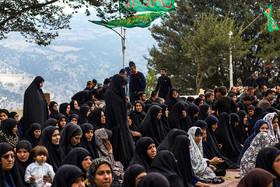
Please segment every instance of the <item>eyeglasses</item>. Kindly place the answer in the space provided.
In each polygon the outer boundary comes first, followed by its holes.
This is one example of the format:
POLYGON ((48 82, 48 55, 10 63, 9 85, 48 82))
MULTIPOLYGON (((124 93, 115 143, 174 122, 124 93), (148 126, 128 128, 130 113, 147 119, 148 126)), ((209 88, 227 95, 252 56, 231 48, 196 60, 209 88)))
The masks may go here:
POLYGON ((5 159, 8 159, 10 156, 13 160, 14 158, 14 154, 9 154, 1 156, 5 159))

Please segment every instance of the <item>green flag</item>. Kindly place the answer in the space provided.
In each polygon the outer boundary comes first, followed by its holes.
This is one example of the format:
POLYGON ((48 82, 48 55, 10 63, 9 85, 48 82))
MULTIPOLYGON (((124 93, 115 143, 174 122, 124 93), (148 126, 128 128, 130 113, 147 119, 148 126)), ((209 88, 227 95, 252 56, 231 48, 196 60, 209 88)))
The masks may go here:
POLYGON ((144 11, 171 11, 176 10, 176 8, 174 4, 175 2, 175 0, 124 0, 120 1, 120 12, 135 11, 139 12, 144 11))
POLYGON ((276 22, 275 21, 272 17, 272 3, 263 13, 268 19, 268 31, 270 32, 274 31, 279 30, 279 27, 278 27, 276 22))
POLYGON ((90 22, 110 28, 121 27, 131 28, 134 27, 146 27, 150 26, 153 21, 158 18, 163 16, 167 16, 167 14, 162 12, 151 12, 153 13, 148 13, 136 15, 131 17, 122 19, 114 20, 108 22, 102 21, 95 21, 89 20, 90 22))

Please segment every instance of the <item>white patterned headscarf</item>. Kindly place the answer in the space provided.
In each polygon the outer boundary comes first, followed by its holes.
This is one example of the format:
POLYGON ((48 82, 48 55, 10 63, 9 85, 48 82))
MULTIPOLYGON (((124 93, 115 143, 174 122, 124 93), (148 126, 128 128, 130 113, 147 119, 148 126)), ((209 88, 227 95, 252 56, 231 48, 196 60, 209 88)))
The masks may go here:
POLYGON ((197 146, 195 139, 195 133, 197 129, 198 129, 202 130, 198 127, 193 127, 189 129, 188 133, 190 141, 191 148, 190 153, 191 162, 193 169, 195 175, 199 178, 206 181, 209 181, 217 176, 215 174, 207 165, 207 163, 208 159, 203 158, 203 152, 202 139, 197 146))
POLYGON ((277 126, 276 133, 275 132, 273 129, 273 125, 272 123, 274 119, 277 116, 278 117, 276 113, 268 113, 263 119, 267 121, 268 123, 269 131, 268 133, 272 135, 275 140, 275 143, 278 143, 280 138, 280 130, 279 125, 277 126))

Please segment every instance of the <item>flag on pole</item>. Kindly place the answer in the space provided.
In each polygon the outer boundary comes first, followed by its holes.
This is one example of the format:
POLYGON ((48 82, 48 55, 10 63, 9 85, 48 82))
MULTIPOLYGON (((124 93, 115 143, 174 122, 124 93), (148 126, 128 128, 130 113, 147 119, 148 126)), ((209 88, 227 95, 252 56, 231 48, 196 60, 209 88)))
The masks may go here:
POLYGON ((174 4, 175 2, 175 0, 124 0, 120 1, 120 12, 135 11, 139 12, 148 11, 171 11, 176 10, 176 8, 174 4))
POLYGON ((128 18, 121 19, 109 21, 108 22, 102 21, 98 21, 88 20, 91 22, 100 25, 110 28, 123 27, 129 28, 138 27, 146 27, 150 26, 153 21, 158 18, 163 16, 167 16, 167 14, 162 12, 151 12, 153 13, 148 13, 136 15, 128 18))
POLYGON ((263 13, 268 19, 268 28, 269 32, 275 31, 280 29, 279 28, 277 24, 273 18, 272 17, 272 3, 263 13))

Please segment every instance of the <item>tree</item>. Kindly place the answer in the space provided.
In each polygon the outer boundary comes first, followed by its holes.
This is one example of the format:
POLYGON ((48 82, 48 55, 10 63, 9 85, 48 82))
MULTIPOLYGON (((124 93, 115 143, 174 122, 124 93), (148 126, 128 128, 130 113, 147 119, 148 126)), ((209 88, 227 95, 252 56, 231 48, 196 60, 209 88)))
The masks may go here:
POLYGON ((145 78, 146 78, 147 85, 146 88, 146 96, 152 95, 151 94, 151 92, 156 89, 155 88, 157 81, 156 75, 155 71, 149 71, 145 78))

